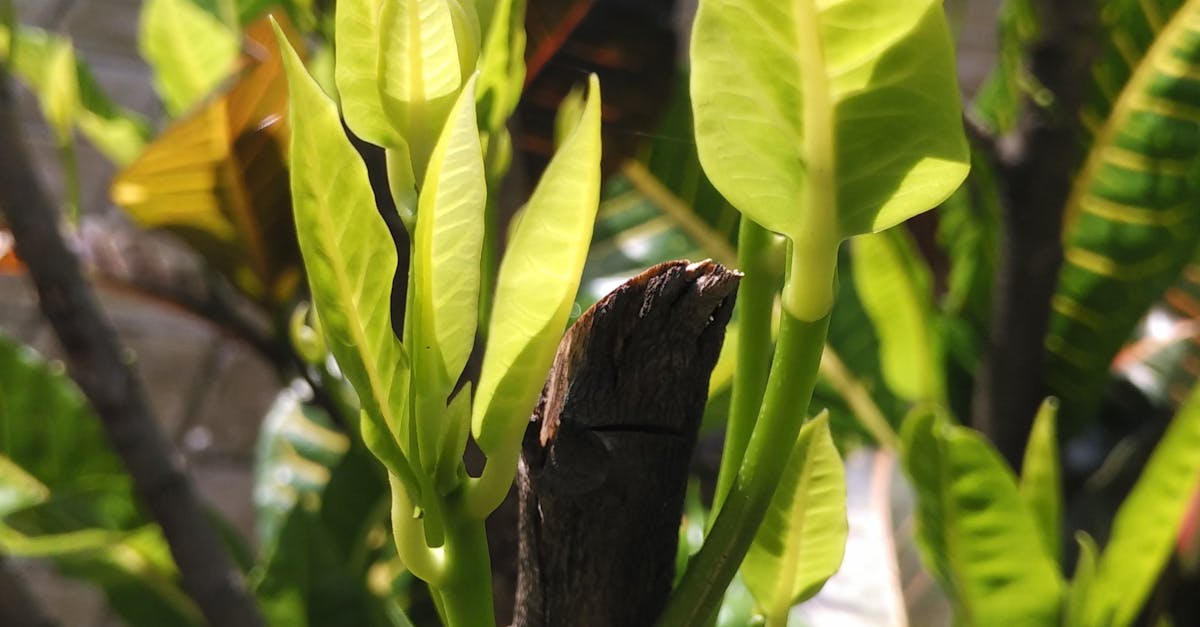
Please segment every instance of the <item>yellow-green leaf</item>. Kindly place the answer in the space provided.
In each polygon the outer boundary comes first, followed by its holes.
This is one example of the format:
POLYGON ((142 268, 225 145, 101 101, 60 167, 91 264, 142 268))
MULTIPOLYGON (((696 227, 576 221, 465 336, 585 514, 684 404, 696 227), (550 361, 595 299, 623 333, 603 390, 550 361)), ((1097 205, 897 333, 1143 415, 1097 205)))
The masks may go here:
POLYGON ((829 430, 828 412, 824 412, 801 429, 794 449, 766 516, 742 565, 742 575, 746 584, 768 616, 786 616, 790 607, 815 595, 841 565, 848 533, 845 469, 829 430))
MULTIPOLYGON (((401 443, 408 442, 408 390, 409 368, 406 351, 392 330, 390 311, 392 281, 398 258, 391 235, 376 209, 365 166, 344 133, 336 107, 309 75, 283 35, 276 31, 283 53, 290 94, 290 117, 294 122, 291 143, 291 185, 297 233, 313 298, 330 351, 353 386, 369 419, 379 424, 379 433, 401 443)), ((409 463, 389 445, 386 452, 377 438, 372 449, 406 485, 414 499, 419 495, 409 463)))
POLYGON ((927 401, 940 402, 944 400, 945 390, 943 357, 935 321, 932 282, 928 268, 921 259, 911 238, 904 229, 890 229, 883 232, 861 236, 851 241, 854 286, 866 312, 879 337, 881 370, 889 389, 900 398, 914 402, 927 401))
POLYGON ((461 87, 474 71, 479 54, 480 36, 478 19, 473 2, 462 3, 458 0, 393 0, 383 3, 379 18, 378 71, 376 78, 384 109, 392 126, 406 143, 416 179, 421 181, 436 138, 461 87))
POLYGON ((923 560, 956 604, 957 624, 978 626, 1055 625, 1059 619, 1063 585, 1057 564, 1039 540, 1035 519, 1020 497, 1015 477, 1000 456, 979 434, 965 427, 952 425, 929 409, 921 409, 906 417, 902 437, 902 457, 917 496, 917 532, 923 560))
POLYGON ((590 77, 586 104, 579 122, 552 159, 526 207, 521 212, 499 270, 496 295, 472 418, 472 431, 482 450, 489 456, 511 454, 511 469, 504 470, 502 483, 507 486, 515 469, 515 451, 551 364, 577 291, 599 201, 600 173, 600 91, 597 77, 590 77))
POLYGON ((1020 477, 1020 495, 1035 518, 1040 536, 1048 554, 1056 560, 1060 559, 1062 494, 1057 433, 1057 400, 1049 397, 1042 404, 1035 418, 1026 449, 1020 477))
POLYGON ((239 37, 218 19, 189 0, 148 0, 142 10, 139 40, 141 53, 153 69, 155 84, 167 110, 172 116, 177 116, 207 96, 230 72, 238 53, 239 37))
POLYGON ((693 29, 691 90, 700 160, 714 185, 733 205, 756 222, 793 240, 793 275, 804 277, 784 293, 784 306, 801 320, 817 320, 830 310, 838 243, 853 235, 881 230, 935 206, 956 189, 968 171, 968 151, 963 132, 952 44, 940 0, 846 0, 702 0, 693 29))
POLYGON ((1133 489, 1117 511, 1109 540, 1098 560, 1095 577, 1085 607, 1083 624, 1093 627, 1132 624, 1167 562, 1191 498, 1200 486, 1200 390, 1196 390, 1182 407, 1157 445, 1133 489))
POLYGON ((400 146, 399 134, 392 127, 383 111, 378 79, 381 0, 338 0, 335 9, 335 65, 334 74, 343 114, 347 124, 356 135, 369 142, 388 148, 400 146))
POLYGON ((461 93, 433 152, 419 198, 412 270, 416 278, 413 360, 418 384, 423 392, 445 399, 465 365, 475 339, 480 279, 480 257, 484 232, 484 210, 486 195, 483 160, 476 120, 473 77, 461 93))

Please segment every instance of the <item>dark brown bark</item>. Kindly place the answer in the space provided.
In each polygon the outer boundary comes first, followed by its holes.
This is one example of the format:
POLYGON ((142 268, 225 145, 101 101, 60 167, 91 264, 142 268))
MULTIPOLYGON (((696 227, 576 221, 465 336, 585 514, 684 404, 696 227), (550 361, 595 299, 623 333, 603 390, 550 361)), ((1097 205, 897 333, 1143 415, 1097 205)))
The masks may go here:
POLYGON ((576 627, 651 625, 661 612, 672 586, 679 526, 690 461, 707 395, 708 380, 720 349, 741 274, 714 263, 667 262, 632 279, 589 309, 565 335, 525 438, 518 479, 520 494, 520 566, 515 624, 521 627, 572 625, 576 627))
POLYGON ((1028 62, 1031 75, 1055 97, 1050 106, 1041 106, 1027 99, 1016 136, 1000 138, 995 145, 1004 202, 1000 260, 995 281, 987 351, 977 383, 972 408, 974 426, 985 432, 1014 468, 1019 466, 1035 413, 1044 395, 1043 374, 1044 339, 1062 257, 1061 234, 1063 212, 1079 157, 1078 116, 1094 52, 1095 2, 1091 0, 1050 0, 1036 3, 1041 29, 1040 39, 1031 46, 1028 62))
POLYGON ((69 250, 59 230, 60 215, 42 189, 20 135, 9 77, 0 67, 0 190, 0 208, 6 216, 19 254, 38 292, 41 310, 51 324, 66 355, 69 371, 99 416, 109 442, 130 473, 138 499, 160 525, 181 574, 183 586, 210 624, 226 627, 262 625, 262 619, 239 573, 209 520, 184 469, 182 457, 173 450, 154 419, 141 384, 134 372, 131 356, 119 344, 114 331, 103 316, 73 252, 69 250))

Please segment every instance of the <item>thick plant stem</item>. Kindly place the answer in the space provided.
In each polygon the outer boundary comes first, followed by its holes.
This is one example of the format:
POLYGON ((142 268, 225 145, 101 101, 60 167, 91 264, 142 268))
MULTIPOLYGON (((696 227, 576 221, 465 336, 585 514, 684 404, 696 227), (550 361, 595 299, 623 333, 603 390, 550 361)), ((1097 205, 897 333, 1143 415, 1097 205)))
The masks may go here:
POLYGON ((820 358, 828 327, 829 314, 811 323, 794 317, 784 309, 778 341, 758 422, 750 438, 740 470, 701 550, 692 559, 658 624, 665 626, 704 625, 717 611, 725 590, 735 574, 769 506, 779 479, 784 471, 800 428, 805 419, 818 371, 820 358))
POLYGON ((470 516, 460 508, 448 508, 446 522, 446 569, 441 584, 434 589, 442 602, 443 617, 448 627, 477 627, 495 624, 489 551, 483 521, 470 516))
POLYGON ((772 233, 743 215, 739 228, 738 247, 738 263, 745 275, 741 280, 737 308, 737 327, 738 331, 737 362, 733 383, 730 408, 713 509, 714 516, 718 513, 742 463, 745 451, 758 416, 769 374, 772 335, 771 322, 777 277, 770 261, 772 233))

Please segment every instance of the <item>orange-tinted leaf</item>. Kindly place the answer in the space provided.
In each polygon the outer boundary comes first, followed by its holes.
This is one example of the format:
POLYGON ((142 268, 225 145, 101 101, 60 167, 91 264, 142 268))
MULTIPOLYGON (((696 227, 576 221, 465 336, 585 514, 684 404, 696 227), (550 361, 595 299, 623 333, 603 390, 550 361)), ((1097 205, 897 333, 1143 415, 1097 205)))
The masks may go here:
MULTIPOLYGON (((176 234, 250 296, 270 303, 286 299, 298 283, 300 264, 292 217, 286 162, 286 148, 290 130, 287 124, 287 90, 278 47, 266 16, 247 27, 239 77, 224 93, 170 126, 114 181, 110 195, 138 224, 146 228, 160 228, 176 234)), ((296 48, 303 44, 283 13, 274 14, 296 48)))

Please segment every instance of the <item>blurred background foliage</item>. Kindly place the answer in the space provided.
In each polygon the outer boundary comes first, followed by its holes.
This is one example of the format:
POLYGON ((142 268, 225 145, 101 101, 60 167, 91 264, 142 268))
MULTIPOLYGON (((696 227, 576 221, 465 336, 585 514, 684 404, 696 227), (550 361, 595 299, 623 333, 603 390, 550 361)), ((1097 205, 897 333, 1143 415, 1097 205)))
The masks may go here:
MULTIPOLYGON (((938 591, 949 565, 921 566, 915 522, 921 515, 897 457, 904 417, 931 402, 991 435, 975 400, 980 372, 998 350, 1018 356, 1039 395, 1059 398, 1059 435, 1051 458, 1062 463, 1062 539, 1081 529, 1104 545, 1118 507, 1200 376, 1200 158, 1200 4, 1168 0, 1111 0, 1095 3, 1087 74, 1074 77, 1083 96, 1077 104, 1060 98, 1028 59, 1047 29, 1030 0, 1007 0, 993 23, 999 34, 995 67, 968 105, 974 167, 966 184, 939 208, 897 229, 852 240, 841 252, 837 300, 814 406, 829 408, 832 436, 846 459, 852 536, 842 570, 817 597, 793 611, 795 625, 948 624, 963 591, 938 591), (999 282, 1013 186, 1032 185, 1018 166, 1031 112, 1077 130, 1071 163, 1060 164, 1069 194, 1062 205, 1061 262, 1043 313, 1046 332, 1032 345, 996 345, 992 319, 998 293, 1021 299, 1024 285, 999 282)), ((405 573, 388 540, 385 477, 346 422, 356 412, 335 365, 304 350, 303 279, 292 226, 286 167, 286 87, 264 13, 276 15, 319 79, 332 83, 332 2, 310 0, 145 0, 137 42, 161 102, 161 121, 136 114, 103 88, 67 36, 29 26, 9 7, 0 36, 0 54, 37 100, 57 151, 65 185, 61 200, 80 234, 79 147, 84 142, 120 169, 110 185, 111 200, 139 228, 168 233, 192 261, 164 280, 127 269, 118 279, 162 302, 196 311, 260 351, 288 384, 263 419, 254 461, 256 538, 227 534, 272 625, 428 625, 436 615, 423 585, 405 573)), ((668 0, 528 0, 525 92, 512 123, 517 159, 500 203, 501 217, 510 218, 553 149, 556 105, 589 72, 599 73, 605 94, 604 195, 575 315, 625 279, 656 262, 683 257, 736 265, 738 214, 704 178, 692 139, 684 47, 691 3, 668 0)), ((130 626, 199 624, 200 616, 180 589, 161 536, 133 501, 128 482, 62 367, 0 337, 0 550, 13 557, 50 559, 63 574, 99 585, 122 620, 130 626)), ((1200 624, 1200 604, 1186 591, 1200 584, 1200 497, 1196 477, 1184 477, 1183 522, 1170 528, 1163 574, 1155 579, 1140 624, 1200 624)), ((696 545, 716 467, 738 332, 734 323, 713 379, 681 551, 696 545)), ((502 508, 492 526, 499 620, 506 621, 513 558, 511 512, 502 508)), ((753 621, 754 605, 743 585, 734 583, 719 623, 738 626, 753 621)), ((19 274, 23 267, 0 229, 0 270, 19 274)), ((947 1, 948 12, 963 34, 971 2, 947 1)), ((1075 568, 1077 543, 1061 540, 1064 573, 1075 568)), ((360 150, 382 181, 380 155, 365 144, 360 150)), ((1010 463, 1023 452, 1000 447, 1010 463)))

